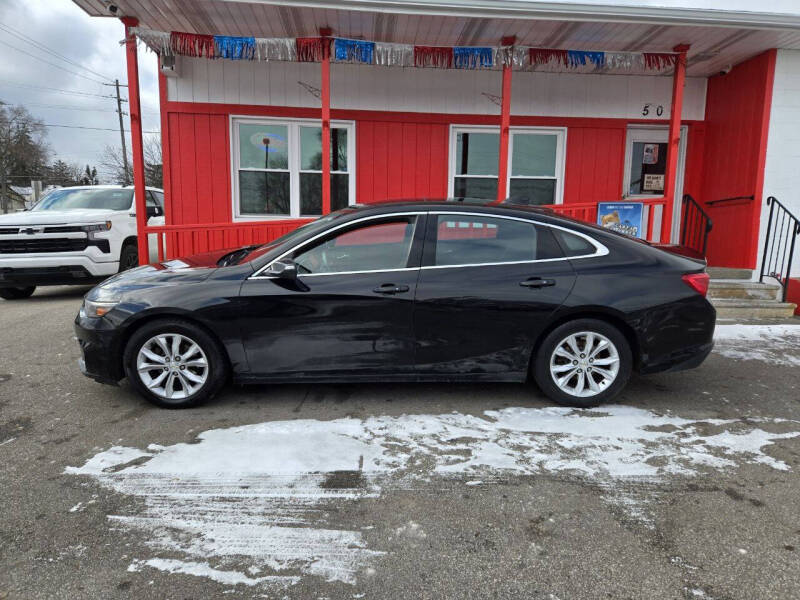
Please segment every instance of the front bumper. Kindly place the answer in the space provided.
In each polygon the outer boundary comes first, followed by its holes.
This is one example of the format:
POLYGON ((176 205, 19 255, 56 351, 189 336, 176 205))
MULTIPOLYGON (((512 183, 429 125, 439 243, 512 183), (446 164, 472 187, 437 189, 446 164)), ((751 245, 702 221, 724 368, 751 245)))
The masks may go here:
POLYGON ((82 352, 82 357, 79 361, 79 368, 83 374, 99 382, 116 385, 124 376, 121 353, 120 332, 110 323, 102 318, 89 318, 79 314, 74 323, 75 334, 82 352))
POLYGON ((20 287, 28 285, 56 285, 87 284, 99 281, 119 271, 119 260, 102 262, 98 262, 91 256, 83 254, 54 254, 52 255, 0 255, 0 287, 20 287))

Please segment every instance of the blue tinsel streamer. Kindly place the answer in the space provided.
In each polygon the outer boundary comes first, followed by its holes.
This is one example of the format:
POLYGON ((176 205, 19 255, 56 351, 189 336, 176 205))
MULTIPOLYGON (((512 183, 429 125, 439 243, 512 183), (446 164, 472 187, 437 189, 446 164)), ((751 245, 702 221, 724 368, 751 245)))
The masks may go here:
POLYGON ((255 57, 255 39, 251 37, 214 36, 214 40, 217 58, 226 58, 234 60, 253 60, 255 57))
POLYGON ((484 68, 490 68, 493 66, 494 54, 494 49, 490 48, 460 47, 454 47, 454 64, 455 68, 470 69, 474 69, 479 67, 484 68))
POLYGON ((595 65, 596 67, 603 66, 605 62, 605 52, 568 50, 568 65, 571 67, 576 67, 580 65, 586 65, 587 61, 595 65))
POLYGON ((336 61, 351 62, 357 62, 369 64, 373 64, 373 59, 375 43, 357 40, 341 39, 334 39, 334 55, 336 61))

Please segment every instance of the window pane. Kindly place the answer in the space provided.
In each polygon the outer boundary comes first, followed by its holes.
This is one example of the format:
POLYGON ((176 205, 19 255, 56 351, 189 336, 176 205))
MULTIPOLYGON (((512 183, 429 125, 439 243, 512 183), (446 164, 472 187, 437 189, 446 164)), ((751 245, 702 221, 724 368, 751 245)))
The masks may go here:
POLYGON ((415 216, 405 219, 368 225, 332 237, 309 249, 305 249, 293 258, 298 265, 300 273, 332 273, 350 271, 381 270, 406 267, 413 238, 415 216))
MULTIPOLYGON (((321 138, 322 134, 322 127, 308 127, 300 126, 300 135, 301 170, 321 170, 322 164, 321 138)), ((347 171, 347 130, 343 128, 331 128, 331 163, 330 167, 332 171, 347 171)))
POLYGON ((288 215, 290 210, 289 181, 289 173, 272 173, 252 171, 239 171, 240 204, 240 214, 265 214, 288 215))
POLYGON ((513 134, 512 176, 555 176, 557 145, 557 135, 527 134, 513 134))
MULTIPOLYGON (((321 173, 300 173, 300 209, 302 215, 322 215, 321 183, 322 179, 321 173)), ((349 205, 349 174, 331 174, 331 210, 336 211, 349 205)))
POLYGON ((474 216, 439 215, 437 226, 438 233, 435 256, 435 265, 458 265, 526 261, 536 259, 537 237, 535 226, 531 224, 513 220, 474 216))
POLYGON ((280 169, 288 169, 288 127, 284 125, 262 125, 239 123, 240 164, 241 168, 280 169))
POLYGON ((455 173, 473 175, 497 175, 499 160, 499 133, 458 133, 456 137, 456 158, 455 173))
POLYGON ((496 199, 497 193, 497 178, 466 178, 454 177, 454 197, 461 197, 480 198, 489 199, 496 199))
POLYGON ((555 200, 556 180, 544 179, 511 179, 510 186, 509 195, 513 203, 527 205, 541 205, 554 204, 555 200))
POLYGON ((597 250, 594 245, 587 241, 586 239, 559 229, 553 229, 553 232, 557 238, 566 255, 570 257, 595 254, 597 250))
POLYGON ((633 142, 630 171, 631 177, 629 184, 629 195, 651 195, 662 196, 664 192, 664 175, 666 171, 666 165, 667 143, 633 142))

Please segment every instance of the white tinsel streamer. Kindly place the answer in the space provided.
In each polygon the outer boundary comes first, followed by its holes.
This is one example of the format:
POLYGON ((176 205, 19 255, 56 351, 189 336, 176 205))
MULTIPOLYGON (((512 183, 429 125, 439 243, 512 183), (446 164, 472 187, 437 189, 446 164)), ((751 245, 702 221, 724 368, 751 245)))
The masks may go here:
POLYGON ((296 43, 294 38, 255 38, 256 52, 256 59, 262 61, 293 61, 297 60, 297 56, 296 43))
POLYGON ((136 27, 129 30, 148 47, 152 50, 162 55, 173 54, 170 42, 171 36, 169 32, 165 32, 136 27))
POLYGON ((643 70, 645 67, 643 55, 639 53, 619 52, 605 52, 605 68, 612 70, 618 69, 621 70, 643 70))
POLYGON ((516 46, 502 46, 495 49, 495 66, 510 66, 515 69, 520 70, 530 67, 529 62, 528 47, 516 46))
POLYGON ((413 66, 414 62, 413 46, 402 44, 389 44, 376 42, 374 50, 374 64, 385 66, 413 66))

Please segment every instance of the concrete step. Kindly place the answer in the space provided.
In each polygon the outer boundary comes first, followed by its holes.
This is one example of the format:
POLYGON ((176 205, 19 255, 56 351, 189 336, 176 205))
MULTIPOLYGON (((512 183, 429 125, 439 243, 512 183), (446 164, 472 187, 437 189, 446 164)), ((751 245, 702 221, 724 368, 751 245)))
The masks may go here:
POLYGON ((734 279, 726 280, 721 280, 717 279, 710 282, 708 296, 711 299, 746 299, 769 300, 779 300, 782 289, 780 285, 769 283, 761 283, 734 279))
POLYGON ((715 267, 710 267, 706 269, 711 279, 725 279, 746 280, 750 280, 752 277, 752 270, 746 269, 715 267))
POLYGON ((797 305, 793 303, 785 303, 774 300, 710 298, 711 303, 715 306, 718 318, 754 319, 771 318, 789 318, 793 316, 797 305))

